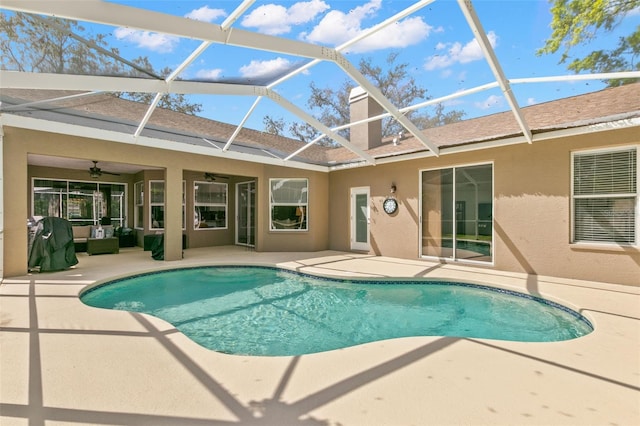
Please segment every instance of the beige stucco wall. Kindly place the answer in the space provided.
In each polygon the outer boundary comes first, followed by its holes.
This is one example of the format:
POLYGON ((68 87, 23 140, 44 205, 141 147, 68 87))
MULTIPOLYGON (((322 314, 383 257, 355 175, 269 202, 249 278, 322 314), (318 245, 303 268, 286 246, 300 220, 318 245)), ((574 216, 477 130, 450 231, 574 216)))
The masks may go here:
POLYGON ((284 170, 280 167, 270 166, 264 166, 264 174, 258 185, 258 207, 262 210, 257 215, 257 226, 266 231, 261 234, 261 239, 256 246, 257 250, 266 251, 317 251, 327 249, 329 228, 328 217, 328 183, 329 179, 327 173, 295 169, 284 170), (288 232, 269 230, 269 182, 270 178, 309 178, 308 205, 308 231, 298 232, 288 232))
MULTIPOLYGON (((350 251, 350 188, 355 187, 370 187, 371 203, 371 254, 414 259, 419 257, 420 234, 419 182, 421 170, 492 162, 494 175, 494 264, 486 267, 507 271, 640 285, 640 251, 638 247, 580 246, 570 244, 570 157, 573 150, 640 144, 637 129, 616 130, 554 140, 467 152, 325 173, 161 150, 138 146, 5 127, 3 146, 4 222, 4 277, 26 274, 27 254, 27 235, 25 222, 30 210, 30 176, 84 179, 84 171, 62 171, 49 168, 27 168, 27 153, 126 163, 134 163, 164 169, 159 171, 146 171, 141 175, 122 178, 131 184, 140 179, 162 178, 166 171, 172 182, 166 208, 174 210, 167 216, 171 229, 166 235, 170 249, 165 252, 167 260, 181 258, 181 180, 186 180, 188 189, 204 170, 238 177, 229 181, 229 226, 227 230, 207 231, 185 230, 189 247, 232 244, 235 236, 235 182, 255 179, 258 191, 256 214, 256 251, 312 251, 328 249, 350 251), (309 230, 304 232, 277 232, 269 229, 269 178, 309 178, 309 230), (394 183, 400 207, 391 217, 383 212, 381 205, 394 183)), ((132 226, 133 190, 129 187, 129 225, 132 226)), ((193 209, 192 197, 187 195, 187 213, 193 209)))
POLYGON ((330 207, 329 221, 330 225, 329 244, 331 249, 350 251, 350 189, 354 187, 370 187, 370 238, 371 254, 414 259, 418 257, 418 243, 419 239, 418 222, 418 191, 419 183, 417 166, 414 162, 409 166, 402 163, 364 167, 332 172, 329 177, 330 207), (392 183, 396 185, 395 195, 398 201, 399 207, 396 213, 390 216, 382 211, 382 202, 390 193, 392 183))
POLYGON ((640 248, 570 244, 570 229, 571 151, 576 150, 638 144, 640 140, 637 129, 626 129, 526 144, 522 144, 470 152, 337 171, 330 173, 329 188, 331 195, 329 222, 330 226, 329 243, 330 249, 345 250, 350 249, 349 192, 352 187, 369 186, 371 193, 370 253, 411 259, 419 257, 419 188, 420 170, 493 162, 494 182, 494 265, 488 267, 508 271, 628 284, 640 286, 640 248), (396 196, 400 206, 397 213, 390 216, 382 211, 382 202, 389 193, 392 182, 397 186, 396 196))
MULTIPOLYGON (((26 274, 27 270, 27 250, 28 240, 26 220, 30 213, 30 190, 31 176, 88 180, 86 172, 27 166, 28 153, 84 159, 91 165, 91 160, 137 164, 163 170, 147 171, 135 176, 123 176, 112 179, 103 175, 99 180, 125 182, 130 184, 128 191, 129 226, 133 226, 133 182, 144 179, 146 188, 149 179, 163 179, 166 173, 167 183, 165 241, 165 260, 176 260, 182 257, 181 234, 186 232, 188 247, 194 247, 233 244, 235 239, 235 182, 254 179, 257 183, 258 193, 258 204, 256 210, 256 251, 312 251, 326 249, 328 245, 327 200, 328 174, 320 172, 311 172, 287 167, 271 166, 224 158, 217 158, 174 151, 162 150, 139 146, 14 128, 4 127, 3 151, 4 225, 4 277, 26 274), (229 180, 228 219, 229 227, 225 230, 191 230, 187 212, 187 230, 181 230, 182 204, 182 180, 186 181, 187 187, 186 212, 193 211, 192 185, 194 180, 199 180, 203 172, 212 172, 235 177, 229 180), (268 178, 309 177, 310 196, 309 205, 313 212, 309 214, 309 231, 290 233, 276 232, 268 230, 268 178)), ((139 232, 138 243, 142 245, 142 234, 151 232, 146 224, 145 229, 139 232)), ((149 215, 145 209, 145 219, 149 215)))

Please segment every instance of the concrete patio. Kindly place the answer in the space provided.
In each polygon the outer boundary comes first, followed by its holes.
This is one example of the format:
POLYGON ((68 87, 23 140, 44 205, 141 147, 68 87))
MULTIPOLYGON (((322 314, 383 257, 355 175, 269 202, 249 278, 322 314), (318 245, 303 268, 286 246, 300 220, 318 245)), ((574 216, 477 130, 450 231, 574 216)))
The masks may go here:
POLYGON ((328 251, 315 253, 259 253, 239 247, 185 249, 183 261, 157 262, 139 248, 121 250, 120 254, 90 256, 79 254, 79 266, 66 271, 5 279, 0 287, 0 425, 30 425, 322 425, 640 425, 640 287, 498 272, 486 269, 328 251), (417 337, 382 341, 329 352, 293 357, 250 357, 221 354, 200 347, 162 320, 142 314, 85 307, 77 297, 83 288, 98 281, 135 272, 202 264, 261 264, 332 276, 417 277, 442 278, 486 284, 543 296, 579 311, 593 323, 596 331, 579 339, 552 343, 527 343, 448 337, 417 337))

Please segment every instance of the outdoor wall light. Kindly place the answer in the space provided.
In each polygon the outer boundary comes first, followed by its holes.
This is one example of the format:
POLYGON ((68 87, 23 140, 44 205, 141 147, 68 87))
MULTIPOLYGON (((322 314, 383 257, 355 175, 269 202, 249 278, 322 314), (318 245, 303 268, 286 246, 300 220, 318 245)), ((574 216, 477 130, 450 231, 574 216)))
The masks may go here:
POLYGON ((387 214, 392 215, 397 211, 398 207, 398 202, 394 195, 396 191, 396 185, 392 182, 390 189, 390 194, 383 202, 383 209, 387 214))
POLYGON ((383 209, 387 214, 391 215, 395 213, 397 211, 398 207, 398 202, 395 198, 394 196, 388 196, 383 202, 383 209))

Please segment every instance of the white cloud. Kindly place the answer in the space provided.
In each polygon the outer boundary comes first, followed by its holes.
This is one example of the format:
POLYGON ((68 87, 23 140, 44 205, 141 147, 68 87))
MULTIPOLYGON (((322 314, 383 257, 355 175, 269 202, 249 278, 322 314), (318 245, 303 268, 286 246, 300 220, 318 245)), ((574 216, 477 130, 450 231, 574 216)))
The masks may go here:
POLYGON ((527 105, 533 105, 537 103, 537 100, 535 98, 531 97, 527 98, 527 105))
POLYGON ((147 31, 132 30, 132 29, 120 27, 114 31, 114 35, 118 40, 122 40, 136 44, 138 47, 147 49, 161 53, 168 53, 172 51, 180 40, 176 37, 147 31))
MULTIPOLYGON (((376 14, 381 7, 381 0, 373 0, 363 5, 355 8, 346 13, 336 10, 327 13, 317 26, 310 33, 302 33, 300 38, 310 42, 338 46, 352 39, 367 29, 362 27, 362 22, 367 18, 376 14)), ((434 29, 426 23, 420 17, 408 18, 375 33, 349 48, 349 52, 359 53, 388 48, 402 48, 419 43, 434 29)))
POLYGON ((260 6, 244 17, 241 23, 243 26, 257 28, 259 32, 271 35, 275 35, 287 33, 291 31, 291 26, 303 24, 312 21, 319 14, 330 8, 323 0, 312 0, 305 2, 297 2, 287 9, 283 6, 274 4, 268 4, 260 6))
POLYGON ((292 64, 289 60, 282 58, 277 58, 273 60, 261 61, 253 60, 247 65, 241 67, 240 70, 241 75, 246 78, 250 78, 265 77, 279 74, 290 68, 292 64))
MULTIPOLYGON (((114 35, 117 39, 132 43, 138 47, 161 53, 167 53, 172 52, 180 41, 178 37, 147 31, 134 30, 129 28, 119 27, 114 31, 114 35)), ((188 13, 184 17, 196 20, 211 22, 219 17, 226 16, 226 11, 219 9, 212 9, 207 6, 203 6, 188 13)))
POLYGON ((384 29, 366 38, 349 48, 349 52, 359 53, 366 52, 388 48, 403 48, 417 44, 424 40, 431 32, 432 27, 424 22, 420 16, 406 19, 384 29))
POLYGON ((347 13, 337 10, 333 10, 326 14, 319 24, 309 33, 302 33, 301 38, 310 42, 323 43, 333 45, 338 45, 354 37, 362 31, 361 26, 361 22, 367 17, 376 13, 381 7, 381 0, 372 0, 370 2, 352 9, 347 13))
POLYGON ((196 74, 196 78, 206 80, 215 80, 219 78, 222 74, 223 70, 221 69, 200 69, 202 70, 198 70, 196 74))
POLYGON ((504 97, 502 96, 494 95, 490 95, 488 98, 481 102, 475 102, 474 104, 477 108, 485 110, 489 109, 503 105, 504 97))
POLYGON ((198 9, 193 10, 184 16, 187 18, 200 21, 211 22, 221 17, 226 17, 227 13, 221 9, 212 9, 205 5, 198 9))
POLYGON ((453 71, 449 69, 446 69, 441 72, 441 77, 446 79, 446 78, 450 77, 453 73, 453 71))
MULTIPOLYGON (((447 50, 446 54, 439 54, 429 57, 425 63, 424 68, 429 71, 448 67, 456 63, 463 64, 482 59, 483 54, 479 44, 475 38, 464 45, 459 42, 450 43, 446 44, 440 43, 436 46, 436 50, 447 50)), ((486 34, 490 44, 495 49, 498 37, 492 30, 486 34)))

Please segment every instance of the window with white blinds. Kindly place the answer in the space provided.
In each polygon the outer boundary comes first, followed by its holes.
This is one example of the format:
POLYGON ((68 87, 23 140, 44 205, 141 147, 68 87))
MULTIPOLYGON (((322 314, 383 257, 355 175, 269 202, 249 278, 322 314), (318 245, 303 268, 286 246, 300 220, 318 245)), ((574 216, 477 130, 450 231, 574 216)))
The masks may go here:
POLYGON ((596 242, 626 244, 637 244, 637 230, 638 192, 637 177, 638 173, 637 156, 637 147, 616 150, 573 153, 573 242, 596 242))
POLYGON ((271 214, 270 229, 276 231, 308 231, 307 215, 308 199, 308 179, 270 179, 270 208, 271 214))

